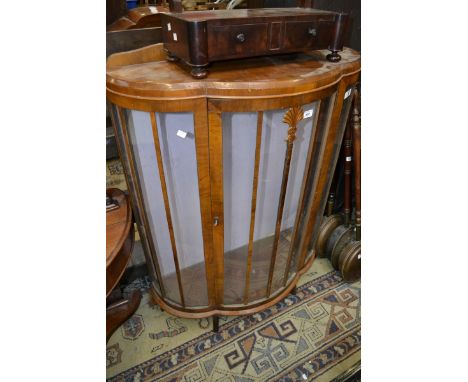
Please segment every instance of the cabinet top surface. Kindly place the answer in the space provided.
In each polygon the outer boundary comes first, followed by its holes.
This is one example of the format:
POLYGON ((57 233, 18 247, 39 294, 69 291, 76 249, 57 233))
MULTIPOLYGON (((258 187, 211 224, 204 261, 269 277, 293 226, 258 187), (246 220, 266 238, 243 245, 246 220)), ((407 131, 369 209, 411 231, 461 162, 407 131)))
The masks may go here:
POLYGON ((215 62, 209 68, 210 75, 205 79, 199 80, 192 78, 187 68, 178 63, 167 62, 162 44, 156 44, 137 50, 110 55, 107 62, 107 93, 135 98, 148 98, 157 99, 162 98, 181 99, 207 97, 234 98, 239 97, 244 98, 273 97, 310 92, 329 86, 337 82, 344 76, 359 72, 360 68, 360 53, 346 47, 340 54, 342 58, 337 64, 326 61, 327 50, 311 51, 311 52, 215 62))
POLYGON ((257 9, 238 9, 224 10, 202 11, 190 11, 178 13, 169 13, 166 15, 188 21, 202 21, 224 19, 253 18, 266 17, 294 17, 301 16, 324 15, 335 15, 336 12, 325 11, 321 10, 306 8, 259 8, 257 9))

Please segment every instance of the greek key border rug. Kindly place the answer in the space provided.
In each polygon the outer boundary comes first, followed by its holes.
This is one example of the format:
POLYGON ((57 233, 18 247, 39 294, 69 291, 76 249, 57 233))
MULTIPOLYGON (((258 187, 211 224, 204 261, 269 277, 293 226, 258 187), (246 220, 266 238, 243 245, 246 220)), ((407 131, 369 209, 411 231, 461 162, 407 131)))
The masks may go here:
MULTIPOLYGON (((295 295, 290 295, 275 305, 263 311, 249 316, 220 317, 220 333, 213 333, 211 319, 182 319, 169 315, 150 303, 148 293, 144 293, 139 309, 124 325, 116 331, 107 344, 106 356, 108 381, 116 382, 171 381, 193 382, 208 381, 256 382, 265 381, 330 381, 345 372, 360 361, 361 330, 360 323, 360 283, 348 284, 343 282, 338 272, 333 270, 327 259, 317 259, 309 271, 302 276, 295 295)), ((149 285, 145 284, 128 286, 145 290, 149 285)))

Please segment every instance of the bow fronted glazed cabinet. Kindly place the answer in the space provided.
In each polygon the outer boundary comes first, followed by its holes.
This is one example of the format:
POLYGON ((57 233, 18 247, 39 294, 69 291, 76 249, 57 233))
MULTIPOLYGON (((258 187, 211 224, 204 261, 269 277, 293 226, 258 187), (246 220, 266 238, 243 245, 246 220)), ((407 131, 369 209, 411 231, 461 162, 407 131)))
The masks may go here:
POLYGON ((360 55, 345 47, 340 63, 326 61, 327 50, 213 63, 208 79, 194 80, 185 68, 167 61, 161 44, 110 56, 107 63, 107 96, 137 224, 152 279, 152 299, 169 313, 184 317, 200 317, 254 313, 274 304, 291 292, 300 277, 311 265, 315 257, 314 247, 338 155, 351 102, 351 92, 358 79, 360 68, 360 55))

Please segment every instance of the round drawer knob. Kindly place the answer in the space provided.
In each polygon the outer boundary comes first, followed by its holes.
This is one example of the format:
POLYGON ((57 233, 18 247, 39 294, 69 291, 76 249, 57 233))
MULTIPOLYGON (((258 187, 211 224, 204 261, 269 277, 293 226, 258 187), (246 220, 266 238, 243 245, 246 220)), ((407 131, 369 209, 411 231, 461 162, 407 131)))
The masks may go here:
POLYGON ((244 33, 240 33, 236 35, 236 40, 240 42, 244 42, 245 41, 245 37, 244 33))

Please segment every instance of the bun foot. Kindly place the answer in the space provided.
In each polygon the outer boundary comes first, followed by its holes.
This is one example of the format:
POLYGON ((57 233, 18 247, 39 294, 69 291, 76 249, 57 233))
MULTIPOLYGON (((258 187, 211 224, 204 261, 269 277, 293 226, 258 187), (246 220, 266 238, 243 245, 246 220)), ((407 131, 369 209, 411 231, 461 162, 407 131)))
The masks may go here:
POLYGON ((341 60, 341 56, 335 51, 332 51, 331 53, 326 56, 326 59, 331 62, 339 62, 341 60))
POLYGON ((207 72, 206 68, 200 67, 194 67, 196 68, 192 68, 191 73, 192 77, 196 79, 202 79, 207 77, 208 71, 207 72))
POLYGON ((173 55, 168 53, 167 56, 167 61, 171 62, 175 62, 179 61, 179 58, 173 55))

